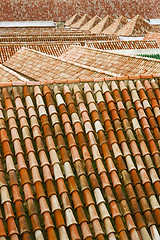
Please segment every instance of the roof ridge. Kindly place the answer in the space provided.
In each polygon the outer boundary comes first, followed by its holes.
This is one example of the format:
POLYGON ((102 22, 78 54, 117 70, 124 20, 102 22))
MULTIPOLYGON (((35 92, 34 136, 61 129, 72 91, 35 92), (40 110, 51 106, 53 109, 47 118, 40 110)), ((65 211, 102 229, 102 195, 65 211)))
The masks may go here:
POLYGON ((70 84, 77 83, 92 82, 96 82, 121 81, 137 80, 139 79, 143 80, 148 79, 160 78, 160 74, 153 74, 149 75, 135 75, 121 76, 117 76, 111 77, 107 76, 102 78, 91 78, 85 79, 81 78, 75 79, 55 79, 47 81, 31 81, 25 82, 19 81, 21 82, 16 81, 8 82, 0 82, 0 88, 6 87, 17 86, 39 86, 50 85, 55 83, 56 84, 66 84, 66 83, 70 84))

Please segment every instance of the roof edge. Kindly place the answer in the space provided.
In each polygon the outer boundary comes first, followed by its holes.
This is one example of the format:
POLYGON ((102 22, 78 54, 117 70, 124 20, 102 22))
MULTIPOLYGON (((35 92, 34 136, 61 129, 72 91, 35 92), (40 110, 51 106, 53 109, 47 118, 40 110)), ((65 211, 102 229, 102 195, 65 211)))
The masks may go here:
POLYGON ((97 78, 93 79, 93 78, 84 79, 78 78, 80 79, 56 79, 49 81, 29 81, 23 82, 19 81, 11 82, 0 82, 0 88, 4 87, 21 86, 35 86, 57 84, 63 84, 67 83, 69 84, 76 83, 93 82, 111 81, 117 81, 130 80, 147 79, 156 78, 160 78, 160 74, 153 74, 149 75, 137 75, 119 76, 113 77, 97 78))

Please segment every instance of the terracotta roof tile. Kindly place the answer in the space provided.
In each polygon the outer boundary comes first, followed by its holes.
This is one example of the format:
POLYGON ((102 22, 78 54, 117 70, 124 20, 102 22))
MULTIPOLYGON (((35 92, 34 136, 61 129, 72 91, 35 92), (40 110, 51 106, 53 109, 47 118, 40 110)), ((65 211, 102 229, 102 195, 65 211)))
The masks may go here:
POLYGON ((149 31, 151 32, 149 32, 145 35, 144 40, 156 40, 158 45, 160 46, 160 33, 149 31))
POLYGON ((33 88, 13 87, 12 93, 8 95, 9 89, 2 90, 1 106, 9 103, 9 109, 4 109, 1 115, 0 136, 2 148, 2 163, 0 169, 0 190, 2 205, 2 217, 0 217, 0 226, 2 236, 13 236, 13 240, 19 237, 25 237, 38 239, 38 235, 45 239, 53 239, 65 237, 65 239, 93 239, 114 239, 118 238, 123 239, 159 238, 160 210, 159 200, 160 196, 160 183, 159 174, 160 170, 159 139, 159 102, 157 91, 159 85, 156 78, 151 80, 117 81, 93 83, 81 83, 77 85, 54 85, 49 89, 46 85, 42 90, 38 87, 33 88), (25 95, 19 93, 24 91, 25 95), (23 114, 18 114, 19 110, 23 114), (3 223, 6 229, 5 233, 3 223))
POLYGON ((5 64, 11 67, 11 64, 13 69, 16 69, 17 72, 20 72, 31 79, 35 79, 37 81, 50 81, 54 79, 65 79, 86 78, 87 74, 90 78, 105 76, 108 76, 109 73, 101 72, 94 68, 86 67, 81 64, 70 63, 70 62, 63 60, 57 59, 57 58, 53 56, 45 55, 42 53, 22 48, 21 50, 20 50, 11 57, 5 64), (30 65, 33 60, 32 68, 32 72, 28 71, 30 65), (40 67, 42 59, 44 59, 44 67, 42 68, 40 67), (16 60, 17 61, 17 65, 15 65, 16 60), (22 66, 22 62, 23 64, 23 69, 22 66), (35 63, 36 60, 36 65, 35 63), (60 74, 61 71, 61 76, 60 74))
MULTIPOLYGON (((134 56, 129 56, 116 53, 112 53, 104 50, 85 47, 75 46, 71 46, 68 51, 64 52, 59 58, 59 59, 73 62, 77 64, 81 64, 83 63, 84 65, 94 69, 98 69, 114 76, 127 75, 127 76, 142 74, 147 75, 151 73, 158 73, 159 70, 158 70, 160 62, 159 60, 155 60, 155 61, 140 57, 134 56)), ((137 78, 134 76, 133 79, 137 78)))

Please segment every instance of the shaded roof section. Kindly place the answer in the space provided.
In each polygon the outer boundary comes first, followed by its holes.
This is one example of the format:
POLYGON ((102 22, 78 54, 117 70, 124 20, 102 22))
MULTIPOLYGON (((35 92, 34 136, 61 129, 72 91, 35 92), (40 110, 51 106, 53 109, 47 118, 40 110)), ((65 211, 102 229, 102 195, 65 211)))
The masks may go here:
POLYGON ((49 55, 53 55, 57 57, 59 56, 71 46, 72 44, 81 45, 79 42, 75 43, 69 42, 71 43, 49 43, 45 42, 47 43, 15 43, 15 44, 10 43, 2 44, 0 42, 0 63, 2 63, 4 62, 14 54, 20 49, 23 47, 31 49, 45 53, 49 55))
POLYGON ((64 25, 67 27, 68 27, 79 20, 81 17, 77 12, 76 14, 74 14, 71 18, 66 21, 64 25))
POLYGON ((1 200, 1 206, 0 237, 10 237, 14 239, 21 238, 23 230, 27 239, 61 239, 61 235, 66 239, 97 239, 122 239, 159 238, 160 208, 159 201, 160 191, 160 166, 159 162, 160 156, 159 132, 160 122, 159 106, 160 100, 160 90, 156 80, 144 81, 114 82, 90 84, 85 83, 77 85, 53 85, 50 89, 46 86, 41 89, 37 86, 33 88, 3 88, 0 103, 0 136, 1 154, 0 158, 1 200))
POLYGON ((101 21, 101 18, 97 16, 94 16, 93 18, 89 20, 86 24, 83 25, 80 29, 84 31, 88 31, 96 25, 101 21))
POLYGON ((95 26, 91 29, 91 33, 99 34, 99 33, 103 32, 105 28, 106 28, 112 24, 114 20, 113 19, 111 16, 108 15, 106 16, 95 26))
POLYGON ((28 79, 23 77, 19 74, 12 70, 0 64, 0 82, 4 82, 2 83, 7 82, 25 82, 29 81, 28 79))
POLYGON ((116 53, 113 53, 102 50, 84 47, 76 46, 72 46, 68 49, 69 50, 65 52, 58 58, 78 63, 86 65, 91 67, 95 67, 104 71, 108 71, 114 74, 123 75, 137 75, 142 74, 146 75, 156 73, 158 74, 160 71, 160 60, 140 57, 134 56, 129 56, 116 53))
POLYGON ((70 28, 74 28, 79 29, 80 28, 85 24, 91 19, 91 18, 86 14, 83 16, 77 21, 71 25, 70 24, 70 28))
POLYGON ((103 34, 113 34, 119 29, 127 23, 129 21, 124 17, 122 16, 117 19, 108 27, 103 31, 103 34))
POLYGON ((32 36, 36 35, 45 36, 59 36, 64 35, 62 36, 73 35, 78 35, 83 34, 83 31, 77 30, 72 30, 68 28, 64 28, 58 29, 51 27, 38 27, 40 28, 34 27, 29 27, 27 28, 22 27, 18 28, 0 28, 0 33, 1 37, 4 36, 32 36))
POLYGON ((134 36, 132 37, 141 36, 145 36, 146 33, 151 31, 155 31, 154 30, 153 26, 152 26, 143 18, 139 15, 137 15, 132 19, 120 29, 116 32, 117 35, 122 36, 134 36))
POLYGON ((160 33, 153 32, 149 32, 145 35, 144 40, 156 40, 160 48, 160 33))
POLYGON ((69 34, 67 34, 65 35, 61 34, 57 35, 51 35, 45 36, 41 35, 25 36, 8 36, 10 37, 4 36, 0 37, 0 42, 3 43, 11 42, 13 43, 18 42, 22 43, 33 42, 71 42, 76 41, 81 42, 99 40, 118 40, 119 38, 119 36, 107 36, 99 34, 100 35, 92 34, 88 34, 78 33, 77 35, 73 33, 69 34))
POLYGON ((32 80, 41 81, 50 81, 54 79, 75 79, 82 78, 80 79, 95 78, 99 78, 105 76, 113 76, 113 74, 108 73, 110 72, 100 71, 101 70, 95 68, 91 68, 82 64, 80 64, 69 61, 59 59, 53 56, 46 55, 46 54, 29 49, 23 48, 22 48, 17 52, 9 59, 4 63, 4 65, 29 78, 32 80))
POLYGON ((133 40, 127 41, 123 41, 117 40, 119 41, 98 41, 86 42, 85 46, 88 47, 96 48, 105 50, 109 50, 128 49, 155 49, 159 48, 158 44, 157 44, 156 40, 137 40, 131 41, 133 40))

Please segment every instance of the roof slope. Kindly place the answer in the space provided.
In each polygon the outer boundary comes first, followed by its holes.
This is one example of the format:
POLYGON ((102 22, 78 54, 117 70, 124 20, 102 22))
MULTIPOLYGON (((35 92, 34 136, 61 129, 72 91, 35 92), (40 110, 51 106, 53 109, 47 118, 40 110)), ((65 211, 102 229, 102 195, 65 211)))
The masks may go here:
POLYGON ((113 18, 108 15, 106 16, 95 26, 91 29, 91 33, 99 34, 100 33, 104 31, 104 29, 111 25, 113 22, 114 21, 113 18))
POLYGON ((152 27, 144 18, 143 18, 139 15, 137 15, 132 19, 120 29, 116 32, 117 35, 122 36, 134 36, 132 37, 139 36, 145 36, 146 33, 150 31, 154 31, 153 25, 152 27))
POLYGON ((127 23, 129 21, 124 17, 122 16, 117 19, 108 27, 101 33, 105 34, 113 34, 119 29, 127 23))
POLYGON ((97 16, 94 16, 93 18, 89 20, 86 24, 83 25, 80 29, 84 31, 88 31, 96 25, 101 21, 101 18, 97 16))
POLYGON ((160 60, 154 59, 145 58, 136 56, 129 56, 116 53, 113 53, 103 50, 96 49, 78 46, 72 46, 68 49, 69 50, 65 52, 58 58, 78 63, 86 65, 90 67, 95 67, 104 71, 108 71, 114 74, 123 75, 140 75, 138 74, 146 75, 156 73, 158 74, 160 71, 160 60))
POLYGON ((125 49, 155 49, 159 48, 158 44, 157 44, 156 40, 136 40, 124 41, 117 40, 119 41, 113 40, 115 41, 96 41, 86 42, 85 45, 87 47, 96 48, 106 50, 112 50, 125 49))
POLYGON ((78 85, 51 85, 51 90, 45 85, 42 90, 38 86, 19 88, 14 87, 11 89, 3 88, 0 101, 0 139, 1 153, 0 157, 1 201, 0 211, 1 215, 0 228, 0 237, 14 239, 66 239, 89 239, 121 239, 159 239, 160 209, 159 199, 160 193, 160 142, 160 112, 159 108, 160 100, 160 90, 155 80, 153 80, 121 82, 101 82, 94 84, 82 83, 78 85))
POLYGON ((114 36, 112 35, 108 36, 102 35, 86 34, 78 33, 77 35, 73 33, 65 35, 53 35, 44 36, 40 35, 30 36, 12 36, 8 37, 4 36, 0 37, 0 42, 3 43, 11 42, 13 43, 18 42, 22 43, 35 42, 72 42, 76 41, 80 42, 100 40, 118 40, 119 38, 119 36, 114 36))
POLYGON ((14 54, 20 49, 23 47, 31 49, 45 53, 49 55, 53 55, 57 57, 59 56, 70 47, 70 45, 74 44, 78 45, 82 45, 79 42, 75 43, 76 42, 72 43, 73 42, 68 43, 64 42, 65 43, 49 43, 45 42, 45 43, 9 43, 1 44, 0 42, 0 63, 2 63, 4 62, 14 54))
POLYGON ((149 32, 145 35, 144 40, 156 40, 160 48, 160 33, 150 32, 149 32))
POLYGON ((74 14, 71 18, 66 21, 64 25, 68 27, 69 26, 74 23, 78 21, 81 17, 77 12, 76 14, 74 14))
POLYGON ((99 69, 87 67, 82 64, 77 64, 73 62, 59 59, 53 56, 46 55, 46 54, 29 49, 22 48, 17 52, 9 59, 4 63, 4 65, 24 75, 33 80, 42 81, 51 81, 54 79, 78 79, 97 78, 105 76, 114 76, 108 72, 108 73, 104 71, 100 71, 99 69))
POLYGON ((77 21, 71 25, 70 24, 70 28, 74 28, 79 29, 80 28, 85 24, 91 19, 91 18, 86 14, 83 16, 77 21))
POLYGON ((19 74, 12 70, 0 64, 0 82, 4 82, 2 83, 7 82, 26 82, 30 81, 28 79, 23 77, 19 74))

